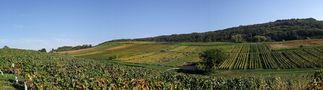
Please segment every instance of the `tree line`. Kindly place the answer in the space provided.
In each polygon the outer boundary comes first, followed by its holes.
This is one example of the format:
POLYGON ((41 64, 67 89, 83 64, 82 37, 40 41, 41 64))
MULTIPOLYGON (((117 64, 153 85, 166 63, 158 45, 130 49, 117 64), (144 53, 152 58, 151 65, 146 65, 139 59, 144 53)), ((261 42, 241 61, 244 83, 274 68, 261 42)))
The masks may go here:
POLYGON ((53 49, 49 52, 58 52, 63 51, 76 50, 89 48, 94 47, 92 45, 88 44, 83 44, 85 45, 71 46, 66 46, 58 47, 57 49, 53 49))
POLYGON ((306 39, 313 38, 317 39, 319 38, 323 38, 323 21, 319 21, 313 18, 308 18, 304 19, 293 19, 277 20, 273 22, 258 24, 242 26, 234 27, 221 30, 212 31, 208 32, 200 33, 180 34, 166 35, 154 37, 145 38, 131 39, 126 39, 112 40, 115 41, 146 41, 169 42, 211 42, 222 41, 245 42, 251 42, 274 41, 295 40, 302 39, 306 39))

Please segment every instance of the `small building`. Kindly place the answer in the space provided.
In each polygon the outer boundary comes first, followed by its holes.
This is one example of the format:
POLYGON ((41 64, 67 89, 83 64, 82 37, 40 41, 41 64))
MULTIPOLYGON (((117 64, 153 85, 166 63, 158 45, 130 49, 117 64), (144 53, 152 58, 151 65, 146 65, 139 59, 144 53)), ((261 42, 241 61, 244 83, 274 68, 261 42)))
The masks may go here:
POLYGON ((184 65, 180 66, 179 68, 180 70, 189 71, 193 71, 197 70, 197 66, 196 68, 197 64, 196 62, 185 62, 184 65))

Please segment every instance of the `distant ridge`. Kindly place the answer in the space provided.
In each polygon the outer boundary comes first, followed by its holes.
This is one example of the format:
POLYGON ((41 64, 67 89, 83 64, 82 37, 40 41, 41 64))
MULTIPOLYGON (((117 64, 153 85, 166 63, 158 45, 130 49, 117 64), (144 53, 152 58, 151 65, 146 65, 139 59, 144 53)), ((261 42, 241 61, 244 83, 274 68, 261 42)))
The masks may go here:
POLYGON ((118 41, 146 41, 167 42, 206 42, 227 41, 234 41, 233 37, 237 35, 240 36, 243 41, 250 42, 254 42, 258 41, 259 36, 263 38, 267 41, 272 41, 293 40, 303 39, 314 38, 323 38, 323 22, 317 20, 313 18, 307 18, 303 19, 293 19, 277 20, 273 22, 264 23, 260 24, 248 25, 229 28, 221 30, 212 31, 201 33, 180 34, 166 35, 159 36, 155 37, 142 38, 134 39, 122 39, 109 41, 109 42, 118 41))

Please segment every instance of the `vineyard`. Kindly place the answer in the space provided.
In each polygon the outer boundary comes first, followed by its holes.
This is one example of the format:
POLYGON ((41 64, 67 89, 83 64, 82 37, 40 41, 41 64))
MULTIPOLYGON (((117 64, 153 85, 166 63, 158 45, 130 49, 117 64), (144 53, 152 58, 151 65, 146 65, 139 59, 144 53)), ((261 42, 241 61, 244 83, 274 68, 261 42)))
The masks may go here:
POLYGON ((72 55, 77 57, 93 59, 105 60, 110 57, 117 57, 114 59, 126 62, 136 63, 153 64, 157 64, 166 65, 174 67, 180 66, 187 62, 199 62, 200 60, 198 54, 203 51, 210 49, 220 49, 224 50, 230 55, 229 58, 222 63, 219 68, 224 70, 233 69, 284 69, 307 68, 319 68, 323 67, 323 48, 321 45, 322 40, 308 40, 302 42, 309 42, 306 46, 301 48, 296 45, 290 45, 289 43, 295 44, 303 41, 299 41, 291 42, 293 41, 278 43, 279 42, 267 43, 244 43, 240 44, 219 42, 197 43, 167 43, 145 42, 114 42, 92 48, 88 50, 67 52, 68 55, 72 55), (282 48, 287 47, 289 48, 282 48))
POLYGON ((229 50, 232 45, 235 45, 231 43, 218 42, 204 43, 167 43, 145 42, 113 42, 105 45, 101 45, 93 48, 82 50, 71 51, 63 52, 59 52, 57 53, 70 55, 83 58, 96 59, 107 59, 110 57, 116 57, 116 60, 125 61, 123 62, 139 63, 154 64, 158 64, 174 66, 179 66, 183 64, 185 62, 198 62, 199 60, 198 53, 205 50, 209 49, 218 48, 229 50))
POLYGON ((242 89, 258 89, 262 90, 275 89, 290 89, 292 90, 299 89, 313 88, 318 85, 323 81, 313 79, 313 73, 318 69, 323 68, 323 48, 320 46, 311 46, 294 48, 272 49, 271 43, 225 43, 221 42, 207 43, 166 43, 144 42, 116 42, 82 50, 54 53, 44 53, 33 51, 14 49, 0 49, 0 70, 5 74, 0 76, 0 83, 4 83, 1 87, 21 89, 25 87, 29 89, 86 89, 95 90, 99 89, 103 90, 110 89, 114 90, 127 89, 141 89, 145 90, 150 89, 154 90, 167 89, 175 90, 190 89, 196 90, 223 89, 229 90, 242 89), (220 69, 210 75, 198 74, 191 74, 179 71, 174 69, 186 62, 200 62, 198 54, 202 51, 217 48, 222 49, 230 56, 217 68, 220 69), (113 56, 116 56, 115 61, 108 58, 113 56), (14 87, 6 87, 11 84, 14 87))
MULTIPOLYGON (((113 64, 110 63, 105 60, 100 60, 84 59, 67 56, 43 53, 32 51, 9 49, 0 49, 0 68, 4 73, 16 76, 20 78, 18 83, 12 85, 16 87, 24 87, 24 84, 29 89, 83 89, 97 90, 99 89, 103 90, 110 89, 114 90, 127 89, 143 89, 145 90, 150 89, 154 90, 167 89, 175 90, 190 89, 224 89, 228 90, 237 89, 261 89, 259 90, 268 89, 299 89, 308 88, 311 79, 310 76, 298 76, 302 79, 295 80, 277 77, 239 77, 227 78, 217 77, 221 75, 199 75, 180 73, 173 71, 165 71, 147 68, 113 64)), ((244 47, 245 45, 239 46, 244 47)), ((9 80, 8 82, 13 82, 9 80)))
POLYGON ((287 50, 271 50, 271 48, 267 45, 269 44, 261 43, 254 43, 250 44, 242 44, 236 45, 232 48, 230 52, 229 51, 230 58, 223 62, 219 68, 222 69, 282 69, 303 68, 322 68, 323 66, 323 57, 322 59, 323 54, 322 47, 308 48, 303 48, 287 50))

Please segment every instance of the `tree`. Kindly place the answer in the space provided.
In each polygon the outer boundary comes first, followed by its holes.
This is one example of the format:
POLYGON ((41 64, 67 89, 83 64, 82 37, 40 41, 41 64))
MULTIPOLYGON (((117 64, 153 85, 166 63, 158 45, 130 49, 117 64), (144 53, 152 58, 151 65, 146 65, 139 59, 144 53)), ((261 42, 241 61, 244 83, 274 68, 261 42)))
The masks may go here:
POLYGON ((55 49, 53 47, 49 53, 54 53, 55 51, 55 49))
POLYGON ((179 34, 167 35, 146 38, 130 39, 123 39, 115 40, 103 43, 104 44, 115 41, 147 41, 168 42, 210 42, 221 41, 228 42, 226 41, 245 42, 254 42, 256 41, 254 36, 259 35, 265 36, 268 42, 268 40, 274 41, 289 40, 306 39, 306 37, 309 37, 314 39, 323 38, 323 25, 322 21, 318 21, 312 18, 309 18, 305 19, 295 19, 277 20, 277 21, 260 24, 249 25, 243 26, 234 27, 220 30, 212 31, 201 33, 179 34))
POLYGON ((258 35, 254 37, 256 42, 263 42, 267 40, 268 39, 264 36, 263 36, 258 35))
POLYGON ((4 46, 3 49, 9 49, 9 46, 4 46))
POLYGON ((113 60, 117 58, 117 56, 111 56, 106 59, 108 60, 113 60))
POLYGON ((203 65, 204 67, 204 71, 209 72, 213 71, 217 67, 227 58, 227 54, 223 51, 220 49, 212 49, 204 51, 199 54, 200 59, 202 59, 202 63, 205 65, 203 65))
POLYGON ((237 35, 233 35, 231 39, 235 42, 238 43, 240 43, 244 41, 244 40, 241 34, 235 34, 237 35))
POLYGON ((47 52, 45 48, 40 49, 42 50, 37 50, 40 52, 47 52))
POLYGON ((94 47, 92 45, 88 44, 83 44, 85 45, 80 45, 76 46, 72 47, 74 46, 66 46, 58 47, 57 49, 51 50, 57 52, 63 51, 76 50, 88 48, 94 47))

